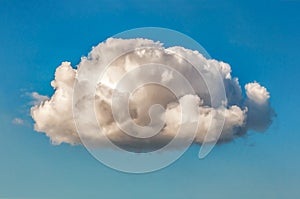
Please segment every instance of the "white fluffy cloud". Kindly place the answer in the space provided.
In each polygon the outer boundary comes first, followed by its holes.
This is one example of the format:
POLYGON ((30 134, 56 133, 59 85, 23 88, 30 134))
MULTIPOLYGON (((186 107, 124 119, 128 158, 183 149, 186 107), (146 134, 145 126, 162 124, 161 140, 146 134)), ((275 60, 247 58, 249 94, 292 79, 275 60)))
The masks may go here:
MULTIPOLYGON (((208 60, 198 52, 179 47, 164 48, 161 43, 145 39, 110 39, 92 49, 88 57, 83 57, 77 69, 73 69, 70 62, 63 62, 56 70, 54 79, 50 85, 56 90, 50 99, 35 93, 36 98, 43 100, 31 108, 31 115, 35 122, 35 130, 46 134, 54 144, 66 143, 73 144, 81 144, 81 140, 76 130, 72 109, 74 87, 74 83, 78 81, 78 68, 86 68, 86 78, 95 73, 95 68, 101 66, 108 57, 114 57, 125 49, 135 47, 139 49, 121 56, 113 62, 97 85, 95 96, 82 96, 75 103, 79 107, 87 101, 95 99, 95 110, 97 119, 103 130, 103 134, 120 146, 130 148, 134 150, 143 150, 159 148, 169 142, 176 134, 180 126, 184 126, 185 133, 178 139, 183 139, 191 133, 192 125, 198 124, 194 143, 213 142, 213 141, 226 142, 246 134, 249 129, 263 131, 271 124, 273 113, 269 103, 270 93, 257 82, 249 83, 245 86, 247 98, 243 97, 242 90, 237 78, 232 78, 230 65, 216 60, 208 60), (190 82, 196 93, 187 93, 183 90, 178 99, 169 90, 157 85, 148 85, 135 90, 129 98, 129 113, 131 117, 122 118, 123 103, 113 105, 118 114, 113 117, 112 106, 113 92, 122 93, 117 84, 125 75, 146 63, 157 63, 170 66, 180 72, 190 82), (164 125, 157 135, 147 138, 135 138, 122 132, 116 122, 116 118, 124 124, 132 120, 137 124, 143 126, 147 125, 151 122, 158 123, 163 121, 164 125), (163 113, 150 119, 148 112, 152 104, 160 104, 164 109, 163 113), (211 99, 208 91, 207 84, 213 87, 211 91, 217 96, 221 89, 225 89, 227 100, 218 97, 211 99), (197 76, 189 63, 181 57, 186 57, 194 63, 205 77, 205 81, 197 76), (224 118, 224 125, 220 137, 217 130, 221 124, 220 118, 224 118), (215 83, 218 75, 220 75, 224 88, 215 83), (186 118, 182 120, 181 111, 184 107, 187 111, 186 118), (151 49, 142 47, 152 45, 151 49), (207 136, 209 127, 212 129, 207 136)), ((174 86, 180 91, 182 84, 176 80, 176 74, 169 71, 152 69, 149 73, 142 70, 132 74, 130 81, 120 87, 135 85, 143 80, 154 76, 158 82, 174 86)), ((93 135, 94 130, 98 128, 95 124, 89 123, 89 115, 85 115, 86 129, 81 135, 95 143, 96 147, 105 147, 100 137, 93 135)), ((85 79, 85 85, 89 87, 89 79, 85 79)), ((84 114, 84 106, 81 113, 84 114)))
POLYGON ((256 82, 252 83, 249 83, 245 85, 246 93, 248 98, 258 104, 263 104, 268 103, 268 99, 270 98, 269 92, 267 91, 265 87, 263 87, 256 82))

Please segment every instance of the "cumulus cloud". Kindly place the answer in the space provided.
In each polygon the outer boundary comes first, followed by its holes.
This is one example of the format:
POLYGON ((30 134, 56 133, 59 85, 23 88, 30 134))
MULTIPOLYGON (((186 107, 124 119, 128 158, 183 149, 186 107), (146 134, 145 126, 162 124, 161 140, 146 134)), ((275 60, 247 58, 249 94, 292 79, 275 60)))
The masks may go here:
POLYGON ((269 93, 266 89, 266 88, 261 86, 261 85, 256 82, 252 83, 249 83, 245 85, 245 86, 247 97, 255 103, 258 104, 264 104, 268 103, 268 99, 270 98, 270 94, 269 93))
POLYGON ((165 48, 161 43, 145 39, 110 39, 94 47, 87 57, 83 57, 77 68, 72 67, 70 62, 63 62, 56 70, 54 80, 50 83, 56 92, 49 98, 35 93, 31 95, 38 101, 31 109, 31 115, 35 123, 35 130, 46 134, 54 144, 68 143, 72 144, 82 144, 80 136, 94 143, 96 147, 106 147, 101 136, 106 136, 119 146, 137 151, 157 149, 163 146, 175 137, 178 130, 183 127, 184 132, 178 139, 185 140, 192 132, 196 124, 198 125, 193 143, 200 144, 207 142, 227 142, 246 134, 248 130, 263 131, 271 124, 274 114, 269 102, 270 95, 266 88, 256 82, 245 84, 246 98, 243 94, 238 79, 231 76, 231 68, 229 64, 219 61, 205 58, 201 53, 180 47, 165 48), (101 135, 95 133, 99 127, 89 120, 90 115, 84 115, 85 131, 78 135, 72 110, 73 103, 81 110, 80 114, 85 114, 85 106, 87 102, 95 100, 95 111, 98 122, 102 129, 101 135), (121 88, 133 86, 151 78, 161 84, 176 88, 178 92, 176 97, 170 90, 156 84, 140 87, 130 94, 128 107, 129 117, 124 110, 124 104, 121 100, 112 105, 112 101, 115 92, 119 96, 129 95, 121 88), (97 68, 102 66, 111 58, 128 49, 135 48, 137 49, 118 57, 111 64, 97 84, 95 92, 95 96, 85 95, 85 90, 90 84, 97 68), (170 66, 188 80, 195 92, 187 93, 175 72, 157 67, 149 67, 145 70, 136 70, 148 63, 153 63, 170 66), (152 118, 151 108, 152 104, 159 104, 164 108, 162 112, 156 112, 152 118), (73 101, 74 83, 79 83, 81 91, 79 96, 73 101), (149 133, 151 129, 158 127, 163 123, 157 135, 149 137, 141 133, 149 133), (148 126, 150 130, 141 132, 132 127, 131 121, 140 126, 148 126), (183 58, 188 58, 198 69, 202 76, 197 75, 197 71, 183 58), (78 72, 81 68, 84 73, 84 77, 92 77, 84 79, 79 79, 78 72), (118 84, 128 73, 130 81, 118 84), (119 122, 125 128, 130 131, 130 135, 124 133, 124 129, 120 127, 119 122), (216 82, 220 76, 223 87, 216 82), (226 95, 226 99, 221 98, 222 89, 226 95), (217 129, 222 125, 222 130, 220 136, 217 129), (187 111, 182 118, 182 112, 183 108, 187 111), (137 135, 145 138, 137 138, 131 135, 137 135), (118 114, 113 114, 115 109, 118 114), (214 99, 210 98, 213 93, 214 99))

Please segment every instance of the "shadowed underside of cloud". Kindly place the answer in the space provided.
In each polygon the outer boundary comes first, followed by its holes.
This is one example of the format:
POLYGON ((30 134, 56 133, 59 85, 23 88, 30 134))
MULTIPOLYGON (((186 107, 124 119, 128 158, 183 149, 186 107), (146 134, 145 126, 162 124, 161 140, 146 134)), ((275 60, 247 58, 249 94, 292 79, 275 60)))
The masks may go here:
MULTIPOLYGON (((184 126, 185 133, 178 138, 184 140, 186 135, 192 133, 189 127, 198 121, 198 127, 193 142, 197 144, 216 141, 221 142, 227 142, 244 135, 251 129, 260 132, 266 130, 271 123, 274 114, 269 102, 270 95, 266 88, 256 82, 245 84, 246 95, 243 94, 237 78, 232 78, 230 65, 203 57, 199 52, 179 47, 164 48, 161 43, 145 39, 111 39, 94 47, 87 57, 83 57, 77 69, 73 68, 69 62, 64 62, 56 69, 55 78, 51 84, 55 91, 49 100, 35 92, 34 95, 43 100, 31 108, 31 115, 35 123, 35 131, 44 132, 51 140, 53 144, 67 143, 72 144, 81 144, 81 140, 76 130, 72 110, 74 83, 78 81, 78 68, 90 67, 89 73, 94 73, 93 67, 101 67, 102 61, 108 56, 118 55, 121 49, 131 46, 136 47, 136 50, 121 56, 114 61, 98 83, 96 89, 95 96, 83 96, 76 102, 79 107, 82 102, 89 100, 95 100, 95 113, 102 130, 101 134, 108 137, 111 141, 122 147, 134 150, 144 150, 160 148, 170 141, 176 134, 180 126, 184 126), (130 96, 129 106, 130 118, 123 118, 122 122, 126 123, 127 119, 132 120, 137 124, 143 126, 148 125, 150 121, 148 110, 154 104, 160 104, 164 109, 163 115, 157 116, 158 120, 164 120, 164 126, 157 135, 147 138, 136 138, 125 133, 118 127, 112 112, 112 100, 114 92, 122 93, 116 86, 117 82, 127 73, 146 63, 156 63, 170 66, 185 76, 194 88, 195 93, 183 93, 178 99, 168 90, 158 85, 150 85, 139 88, 130 96), (209 78, 210 85, 214 85, 214 80, 219 74, 224 85, 227 101, 220 100, 213 105, 210 98, 206 83, 203 79, 197 77, 187 61, 180 59, 181 55, 195 61, 199 70, 209 78), (225 122, 220 136, 212 130, 210 135, 207 135, 208 128, 213 128, 218 126, 220 116, 225 122), (185 121, 181 121, 181 106, 186 106, 187 114, 197 111, 196 117, 191 117, 185 121), (152 45, 151 49, 142 47, 152 45), (180 56, 172 56, 173 53, 180 56), (213 69, 217 69, 218 75, 213 69)), ((107 147, 100 137, 93 134, 98 127, 93 124, 89 124, 89 115, 86 115, 86 127, 85 132, 81 132, 80 136, 92 141, 96 147, 107 147)), ((173 73, 167 71, 160 73, 153 71, 160 82, 168 82, 173 85, 177 83, 173 73)), ((137 74, 131 79, 133 83, 144 77, 145 74, 137 74)), ((121 111, 123 106, 115 107, 121 111)), ((215 90, 219 89, 217 84, 215 90)))

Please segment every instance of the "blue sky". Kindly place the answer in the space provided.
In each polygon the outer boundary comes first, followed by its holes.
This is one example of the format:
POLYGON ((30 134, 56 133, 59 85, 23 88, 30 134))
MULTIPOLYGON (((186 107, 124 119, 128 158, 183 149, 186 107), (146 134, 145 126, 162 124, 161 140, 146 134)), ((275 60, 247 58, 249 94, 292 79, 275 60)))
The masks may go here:
POLYGON ((191 1, 87 1, 52 1, 48 3, 37 1, 0 1, 0 65, 1 69, 0 90, 0 198, 63 198, 166 198, 297 198, 300 194, 299 188, 300 178, 299 115, 299 64, 300 26, 299 1, 191 1), (266 133, 252 133, 246 138, 236 140, 231 143, 218 146, 203 160, 199 160, 197 156, 199 147, 193 146, 175 163, 164 169, 153 173, 136 175, 117 172, 100 164, 82 147, 73 147, 65 144, 54 147, 44 135, 34 132, 29 114, 29 98, 25 93, 36 91, 50 96, 53 91, 50 85, 56 67, 63 61, 69 60, 75 65, 80 61, 80 57, 87 54, 92 46, 119 32, 134 28, 149 26, 165 27, 185 33, 200 43, 213 58, 230 63, 234 75, 239 77, 241 85, 255 80, 267 87, 271 94, 271 102, 278 116, 266 133), (24 119, 26 125, 16 125, 11 122, 16 117, 24 119))

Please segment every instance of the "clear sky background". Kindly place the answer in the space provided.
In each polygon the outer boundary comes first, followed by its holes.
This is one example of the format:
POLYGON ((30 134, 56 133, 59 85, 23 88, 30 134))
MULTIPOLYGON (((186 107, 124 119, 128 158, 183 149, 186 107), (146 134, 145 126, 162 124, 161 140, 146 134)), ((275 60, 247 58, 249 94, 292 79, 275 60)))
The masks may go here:
POLYGON ((0 1, 0 130, 0 198, 72 199, 83 198, 144 198, 198 198, 232 198, 236 199, 271 198, 300 198, 300 170, 300 133, 299 105, 300 100, 299 71, 300 56, 299 52, 300 40, 300 1, 218 1, 214 0, 190 1, 108 1, 49 1, 48 3, 40 1, 0 1), (66 144, 53 146, 45 135, 34 132, 29 114, 30 98, 26 93, 36 91, 42 94, 51 95, 53 91, 50 85, 55 69, 63 61, 71 61, 73 66, 79 62, 82 55, 87 55, 92 46, 119 32, 135 27, 155 26, 173 29, 189 35, 201 44, 213 58, 227 62, 231 65, 234 76, 239 77, 241 85, 255 80, 267 87, 271 94, 271 102, 277 116, 269 130, 263 134, 251 132, 247 138, 241 138, 231 143, 218 146, 203 160, 199 160, 197 155, 199 147, 193 146, 177 161, 165 169, 152 173, 139 175, 127 174, 115 171, 99 163, 82 146, 73 147, 66 144), (23 125, 12 124, 12 120, 17 117, 26 121, 23 125))

